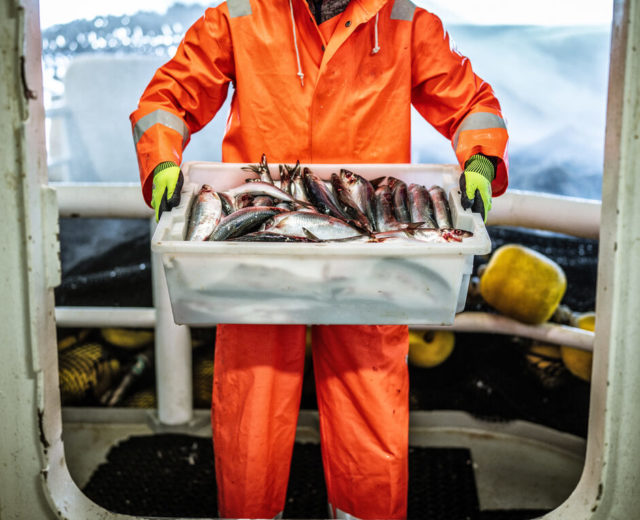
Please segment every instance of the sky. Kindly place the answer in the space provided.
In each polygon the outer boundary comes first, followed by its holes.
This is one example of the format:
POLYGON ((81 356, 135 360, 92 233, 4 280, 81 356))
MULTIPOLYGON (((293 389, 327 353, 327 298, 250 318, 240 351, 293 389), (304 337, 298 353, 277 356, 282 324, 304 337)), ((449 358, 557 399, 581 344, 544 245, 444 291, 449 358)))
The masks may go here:
MULTIPOLYGON (((436 13, 447 23, 473 23, 485 25, 502 24, 563 25, 595 25, 611 23, 613 0, 413 0, 416 4, 436 13)), ((100 15, 115 15, 132 14, 140 10, 164 12, 175 0, 40 0, 41 26, 44 28, 82 18, 91 19, 100 15)), ((184 4, 214 5, 220 2, 180 0, 184 4)))

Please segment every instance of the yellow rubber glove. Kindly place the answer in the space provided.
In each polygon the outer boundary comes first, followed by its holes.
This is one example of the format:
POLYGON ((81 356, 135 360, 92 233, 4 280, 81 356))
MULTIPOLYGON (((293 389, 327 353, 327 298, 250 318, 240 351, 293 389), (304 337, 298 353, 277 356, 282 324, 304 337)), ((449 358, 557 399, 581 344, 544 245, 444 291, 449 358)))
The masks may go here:
POLYGON ((463 208, 468 209, 481 214, 484 221, 486 224, 487 215, 492 206, 492 199, 491 182, 495 176, 495 168, 492 162, 486 157, 480 154, 476 154, 469 159, 465 164, 465 169, 460 178, 461 201, 463 208))
POLYGON ((172 162, 162 162, 154 169, 153 176, 153 180, 151 206, 155 209, 156 217, 157 222, 163 211, 170 210, 178 205, 180 201, 180 194, 183 183, 183 175, 179 166, 172 162))

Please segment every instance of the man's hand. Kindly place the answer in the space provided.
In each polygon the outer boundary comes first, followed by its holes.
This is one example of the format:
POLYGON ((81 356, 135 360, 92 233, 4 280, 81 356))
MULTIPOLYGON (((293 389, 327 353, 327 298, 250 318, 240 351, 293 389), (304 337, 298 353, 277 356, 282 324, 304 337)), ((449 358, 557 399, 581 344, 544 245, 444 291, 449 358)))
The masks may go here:
POLYGON ((154 169, 151 205, 155 210, 157 222, 163 211, 168 210, 178 205, 180 201, 180 194, 183 183, 183 175, 179 166, 172 162, 165 162, 160 164, 154 169))
POLYGON ((476 154, 469 159, 465 164, 465 169, 460 177, 461 201, 463 208, 467 209, 470 208, 474 212, 480 213, 485 223, 489 211, 492 205, 492 199, 491 182, 495 176, 495 168, 492 162, 486 157, 480 154, 476 154))

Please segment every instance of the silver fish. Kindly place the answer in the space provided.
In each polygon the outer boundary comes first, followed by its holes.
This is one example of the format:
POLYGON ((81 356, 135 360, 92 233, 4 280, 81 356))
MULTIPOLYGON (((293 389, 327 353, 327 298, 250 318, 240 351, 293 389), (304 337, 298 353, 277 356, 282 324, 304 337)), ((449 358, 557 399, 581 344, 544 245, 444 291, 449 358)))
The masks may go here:
POLYGON ((237 241, 246 242, 250 241, 263 242, 291 242, 295 243, 304 242, 313 242, 313 240, 304 236, 291 236, 278 233, 274 233, 267 231, 256 231, 229 240, 232 241, 237 241))
POLYGON ((285 192, 291 194, 291 188, 290 190, 291 182, 291 174, 289 169, 280 163, 279 168, 280 182, 279 187, 285 192))
POLYGON ((254 196, 251 202, 252 207, 253 206, 272 206, 274 205, 274 201, 275 200, 270 197, 263 195, 259 195, 255 197, 254 196))
POLYGON ((251 165, 241 168, 245 171, 250 171, 257 174, 260 178, 261 181, 271 184, 274 184, 273 180, 270 174, 270 172, 265 154, 263 154, 259 165, 251 165))
POLYGON ((235 211, 233 198, 224 192, 217 192, 222 204, 223 212, 225 216, 230 214, 235 211))
POLYGON ((293 198, 290 194, 285 192, 274 185, 261 181, 255 181, 257 182, 244 183, 236 187, 230 189, 225 192, 228 195, 233 198, 243 194, 248 194, 252 196, 265 195, 281 201, 294 202, 293 198))
POLYGON ((290 186, 291 195, 295 198, 293 199, 306 203, 310 203, 310 201, 305 188, 303 178, 300 169, 292 173, 292 182, 290 186))
POLYGON ((433 205, 435 217, 437 224, 440 229, 453 229, 450 210, 446 194, 441 186, 433 185, 428 191, 433 205))
POLYGON ((352 197, 350 192, 338 174, 333 173, 331 177, 331 181, 336 198, 341 205, 341 209, 346 216, 355 221, 358 222, 361 227, 368 232, 373 232, 373 227, 368 218, 360 209, 352 197))
POLYGON ((401 229, 404 225, 397 221, 393 208, 393 200, 391 191, 388 185, 379 185, 375 192, 375 208, 376 230, 379 231, 389 231, 401 229))
POLYGON ((243 208, 251 206, 254 198, 251 194, 247 193, 243 193, 233 199, 233 212, 243 208))
POLYGON ((423 222, 425 228, 438 228, 437 224, 434 219, 433 214, 433 206, 428 191, 424 186, 416 184, 410 184, 408 188, 408 195, 407 199, 409 212, 412 223, 423 222))
POLYGON ((375 190, 373 186, 369 181, 358 175, 345 169, 341 169, 339 176, 345 186, 349 191, 353 200, 362 213, 366 215, 370 223, 372 229, 376 230, 376 221, 374 209, 374 202, 375 190))
POLYGON ((211 235, 210 241, 221 241, 237 237, 255 230, 264 222, 275 215, 283 211, 282 209, 274 207, 259 207, 254 206, 241 209, 223 218, 211 235))
POLYGON ((407 206, 407 187, 406 183, 394 177, 389 177, 387 181, 392 193, 394 212, 396 219, 401 223, 410 223, 411 221, 410 215, 407 206))
POLYGON ((362 236, 361 232, 355 229, 344 221, 326 214, 296 211, 277 215, 265 223, 262 230, 274 233, 279 233, 290 236, 305 236, 312 235, 320 240, 330 240, 362 236))
POLYGON ((422 242, 435 243, 460 242, 464 239, 473 236, 473 233, 464 230, 454 229, 448 229, 448 230, 432 228, 423 228, 411 229, 410 226, 405 229, 374 233, 370 240, 373 242, 380 242, 392 240, 416 240, 422 242))
POLYGON ((337 203, 325 183, 312 173, 309 168, 304 168, 302 175, 306 192, 310 200, 317 209, 322 213, 333 216, 340 219, 348 218, 339 208, 337 203))
POLYGON ((206 241, 212 233, 221 220, 223 214, 222 203, 218 195, 211 186, 204 184, 198 194, 191 211, 191 215, 186 236, 186 240, 193 241, 206 241))

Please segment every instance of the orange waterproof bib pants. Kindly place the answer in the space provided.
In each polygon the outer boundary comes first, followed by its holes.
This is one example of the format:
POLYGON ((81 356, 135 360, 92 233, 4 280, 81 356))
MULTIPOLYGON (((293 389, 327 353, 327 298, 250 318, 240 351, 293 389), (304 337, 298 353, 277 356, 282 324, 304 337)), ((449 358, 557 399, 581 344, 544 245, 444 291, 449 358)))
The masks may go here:
MULTIPOLYGON (((209 10, 188 30, 174 58, 156 72, 131 117, 143 195, 148 205, 151 196, 153 168, 163 161, 180 163, 191 134, 205 126, 222 106, 231 83, 235 88, 221 150, 224 162, 257 163, 264 152, 272 163, 397 163, 410 161, 411 105, 450 142, 460 165, 477 152, 497 159, 492 191, 495 197, 507 189, 507 130, 491 86, 475 75, 468 60, 456 51, 438 17, 406 0, 359 0, 350 2, 327 40, 318 28, 305 0, 229 0, 209 10)), ((359 518, 403 518, 406 514, 407 486, 408 387, 406 361, 408 339, 406 326, 314 326, 314 360, 326 481, 334 516, 347 514, 359 518)), ((217 334, 212 417, 220 514, 225 517, 275 517, 283 508, 303 375, 304 326, 219 325, 217 334)))
MULTIPOLYGON (((408 372, 406 362, 408 350, 407 326, 317 326, 312 328, 313 361, 320 421, 322 455, 329 502, 335 508, 359 518, 404 518, 406 514, 408 475, 408 372)), ((305 327, 301 325, 274 326, 268 325, 219 325, 217 333, 212 415, 220 514, 225 517, 272 518, 283 511, 301 393, 305 351, 305 327)))

